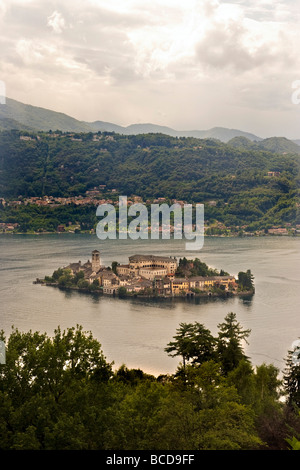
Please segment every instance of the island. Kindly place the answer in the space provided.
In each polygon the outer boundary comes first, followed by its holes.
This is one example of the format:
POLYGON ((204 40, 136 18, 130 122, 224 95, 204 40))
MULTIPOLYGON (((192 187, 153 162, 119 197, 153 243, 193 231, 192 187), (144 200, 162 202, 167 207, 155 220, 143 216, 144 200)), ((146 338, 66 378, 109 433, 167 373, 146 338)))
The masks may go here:
POLYGON ((184 257, 177 261, 176 257, 137 254, 130 256, 127 264, 120 264, 114 260, 111 266, 105 266, 101 264, 100 250, 92 250, 91 259, 84 263, 80 261, 59 268, 53 272, 52 276, 47 276, 43 279, 37 279, 33 283, 57 287, 107 295, 123 298, 128 297, 168 298, 199 297, 228 297, 236 295, 253 295, 255 291, 252 273, 249 269, 245 272, 239 272, 237 278, 221 269, 220 271, 209 267, 197 258, 193 260, 188 260, 184 257))

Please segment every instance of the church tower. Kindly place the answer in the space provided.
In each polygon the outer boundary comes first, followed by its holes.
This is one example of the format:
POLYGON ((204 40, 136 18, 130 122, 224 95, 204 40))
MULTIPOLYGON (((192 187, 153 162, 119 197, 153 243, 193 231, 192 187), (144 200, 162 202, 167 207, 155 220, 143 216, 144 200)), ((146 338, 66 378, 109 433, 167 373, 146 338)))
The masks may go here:
POLYGON ((94 250, 92 253, 92 271, 97 273, 100 269, 100 252, 98 250, 94 250))

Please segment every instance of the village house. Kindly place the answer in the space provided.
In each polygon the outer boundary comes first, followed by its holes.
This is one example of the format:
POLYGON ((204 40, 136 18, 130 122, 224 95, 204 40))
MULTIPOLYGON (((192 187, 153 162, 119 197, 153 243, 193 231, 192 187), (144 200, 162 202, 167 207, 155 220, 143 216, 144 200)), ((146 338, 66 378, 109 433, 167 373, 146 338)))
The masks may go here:
POLYGON ((171 280, 171 293, 173 293, 175 295, 181 292, 186 292, 190 290, 189 280, 186 278, 173 278, 175 279, 171 280))
POLYGON ((109 285, 104 287, 103 288, 103 292, 104 294, 113 295, 117 294, 118 290, 118 286, 116 285, 109 285))
POLYGON ((268 233, 274 235, 288 235, 288 231, 287 228, 270 228, 272 229, 268 229, 268 233))
POLYGON ((154 283, 153 286, 155 290, 156 293, 164 295, 170 295, 171 293, 171 281, 170 277, 166 276, 167 277, 157 277, 154 279, 154 283))
POLYGON ((116 269, 119 276, 129 276, 135 272, 135 269, 130 267, 129 264, 125 264, 127 265, 118 265, 116 269))
POLYGON ((194 276, 196 277, 189 278, 190 288, 191 289, 198 289, 203 290, 205 286, 205 277, 201 276, 194 276))
POLYGON ((35 139, 29 136, 25 136, 21 135, 20 138, 20 140, 27 141, 35 141, 35 139))
POLYGON ((227 291, 230 288, 235 288, 237 287, 237 283, 235 277, 233 276, 214 276, 212 277, 213 283, 213 285, 217 287, 224 286, 227 291))
POLYGON ((2 230, 4 232, 11 232, 15 230, 19 225, 18 223, 2 223, 1 221, 0 226, 0 230, 2 230))

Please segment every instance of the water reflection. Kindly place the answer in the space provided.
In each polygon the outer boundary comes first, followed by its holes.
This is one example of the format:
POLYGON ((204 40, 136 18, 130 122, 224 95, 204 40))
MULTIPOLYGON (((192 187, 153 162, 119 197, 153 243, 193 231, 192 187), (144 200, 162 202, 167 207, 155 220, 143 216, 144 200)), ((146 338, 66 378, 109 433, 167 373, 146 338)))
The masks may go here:
POLYGON ((239 298, 239 302, 243 304, 242 305, 248 308, 252 307, 254 299, 254 295, 246 295, 239 298))
MULTIPOLYGON (((158 308, 175 308, 178 304, 191 306, 195 305, 220 304, 225 305, 236 296, 219 296, 221 297, 206 295, 208 296, 191 296, 191 295, 183 297, 144 297, 136 295, 128 296, 120 299, 116 294, 110 296, 95 292, 59 287, 48 286, 45 288, 56 289, 64 293, 64 298, 69 299, 77 297, 92 301, 92 303, 98 303, 102 301, 109 300, 123 302, 134 306, 158 308)), ((238 297, 240 301, 248 306, 251 303, 253 295, 238 297)))

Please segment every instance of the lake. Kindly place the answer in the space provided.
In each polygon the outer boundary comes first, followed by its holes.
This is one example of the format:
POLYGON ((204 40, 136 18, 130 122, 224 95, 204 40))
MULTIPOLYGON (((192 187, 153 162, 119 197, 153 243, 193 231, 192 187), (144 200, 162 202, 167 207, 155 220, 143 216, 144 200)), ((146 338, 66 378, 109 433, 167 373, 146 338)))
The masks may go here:
POLYGON ((274 237, 224 238, 206 237, 203 248, 198 252, 185 250, 185 240, 112 240, 100 241, 96 236, 79 234, 27 235, 0 235, 0 284, 1 316, 0 327, 9 336, 12 325, 22 331, 38 331, 52 335, 57 325, 64 329, 79 324, 101 342, 103 353, 109 362, 114 361, 114 369, 125 363, 128 368, 135 367, 156 375, 175 371, 180 359, 169 357, 163 350, 172 339, 180 323, 197 321, 203 324, 216 336, 218 331, 218 326, 229 312, 235 312, 241 327, 252 330, 244 350, 254 365, 271 362, 282 371, 285 365, 285 358, 293 342, 300 337, 299 307, 300 303, 300 239, 296 237, 274 237), (91 258, 91 251, 97 248, 101 253, 101 263, 110 266, 113 260, 125 264, 131 254, 150 254, 192 258, 197 257, 212 267, 223 269, 233 275, 250 268, 254 276, 256 292, 250 301, 240 298, 202 300, 198 301, 146 301, 134 299, 122 299, 64 291, 54 288, 32 284, 36 278, 52 274, 55 269, 80 260, 84 262, 91 258))

